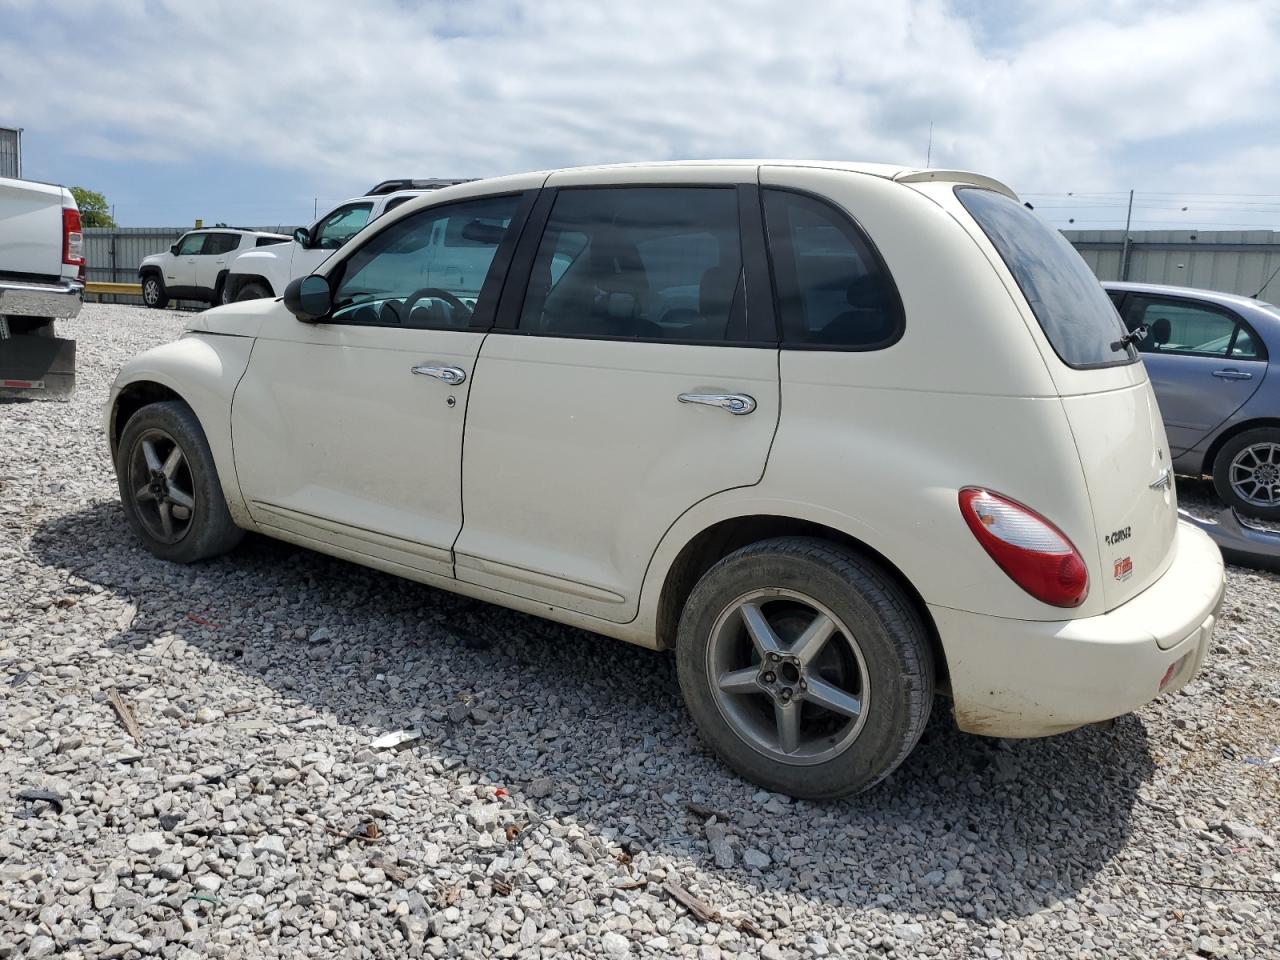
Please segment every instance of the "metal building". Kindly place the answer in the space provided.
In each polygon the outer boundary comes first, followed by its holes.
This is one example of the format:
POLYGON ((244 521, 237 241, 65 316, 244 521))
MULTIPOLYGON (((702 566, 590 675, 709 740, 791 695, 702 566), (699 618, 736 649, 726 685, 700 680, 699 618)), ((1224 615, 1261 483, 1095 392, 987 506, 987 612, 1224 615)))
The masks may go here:
POLYGON ((21 154, 21 128, 12 128, 0 127, 0 177, 21 178, 22 173, 21 154))
POLYGON ((1124 230, 1063 232, 1101 280, 1121 280, 1178 285, 1246 295, 1277 303, 1280 299, 1280 232, 1266 230, 1238 231, 1131 231, 1126 245, 1124 230))

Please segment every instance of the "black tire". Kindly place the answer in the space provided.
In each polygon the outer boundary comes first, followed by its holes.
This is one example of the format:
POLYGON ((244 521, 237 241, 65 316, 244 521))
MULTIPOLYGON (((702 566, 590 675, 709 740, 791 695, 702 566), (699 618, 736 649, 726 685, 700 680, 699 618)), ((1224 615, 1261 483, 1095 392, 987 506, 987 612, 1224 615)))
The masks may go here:
POLYGON ((234 524, 228 509, 205 434, 194 412, 182 401, 165 401, 147 405, 137 410, 125 425, 117 451, 116 470, 123 505, 129 525, 150 552, 163 559, 181 563, 190 563, 222 555, 234 548, 243 536, 243 531, 234 524), (155 526, 155 521, 142 515, 144 504, 135 497, 146 478, 137 476, 133 466, 143 440, 158 434, 166 436, 181 448, 194 507, 190 512, 185 533, 175 542, 166 542, 153 534, 148 525, 155 526))
POLYGON ((828 799, 865 791, 884 779, 908 756, 923 732, 932 706, 935 672, 927 631, 913 603, 876 564, 847 547, 816 539, 786 536, 749 545, 720 560, 699 581, 682 610, 677 639, 677 665, 682 694, 703 738, 727 764, 746 778, 769 789, 804 799, 828 799), (729 721, 717 701, 709 664, 712 636, 723 615, 751 590, 774 588, 806 594, 827 608, 855 637, 865 665, 865 716, 850 742, 830 759, 802 766, 773 758, 759 749, 729 721))
POLYGON ((1280 521, 1280 427, 1259 427, 1244 431, 1227 441, 1217 453, 1212 468, 1214 486, 1222 501, 1244 515, 1270 521, 1280 521), (1244 496, 1232 484, 1233 462, 1240 456, 1243 461, 1235 470, 1237 480, 1242 479, 1241 471, 1252 470, 1270 488, 1260 490, 1253 486, 1244 496), (1270 469, 1258 458, 1269 458, 1270 469), (1248 492, 1256 492, 1254 499, 1248 499, 1248 492), (1245 451, 1258 451, 1256 457, 1245 451))
POLYGON ((236 302, 268 298, 272 296, 271 291, 262 283, 256 281, 252 281, 243 285, 234 298, 236 302))
POLYGON ((145 304, 148 308, 161 309, 165 308, 169 302, 169 296, 166 290, 162 279, 158 274, 148 273, 142 279, 142 296, 145 304))

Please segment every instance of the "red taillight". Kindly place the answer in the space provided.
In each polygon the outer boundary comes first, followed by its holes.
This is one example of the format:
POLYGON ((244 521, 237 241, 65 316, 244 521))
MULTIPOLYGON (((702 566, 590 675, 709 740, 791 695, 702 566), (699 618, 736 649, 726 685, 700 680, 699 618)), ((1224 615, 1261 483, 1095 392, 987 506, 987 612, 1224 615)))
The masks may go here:
POLYGON ((63 216, 63 263, 76 266, 83 267, 85 263, 83 252, 83 239, 81 217, 78 209, 64 208, 62 212, 63 216))
POLYGON ((959 494, 959 504, 963 517, 976 538, 992 558, 1011 579, 1032 596, 1050 605, 1069 608, 1079 606, 1088 595, 1088 573, 1081 555, 1060 530, 1030 509, 1003 496, 981 488, 963 488, 959 494))

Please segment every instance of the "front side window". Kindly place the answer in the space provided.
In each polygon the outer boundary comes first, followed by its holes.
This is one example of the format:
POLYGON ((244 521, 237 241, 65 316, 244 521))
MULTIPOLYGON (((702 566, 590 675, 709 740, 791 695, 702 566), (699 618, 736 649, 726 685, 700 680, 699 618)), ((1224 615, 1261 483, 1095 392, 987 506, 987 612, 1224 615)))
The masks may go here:
POLYGON ((425 210, 394 223, 368 241, 345 262, 334 300, 333 322, 361 323, 421 328, 467 328, 500 244, 505 240, 521 199, 517 195, 473 200, 425 210))
POLYGON ((642 339, 713 343, 741 337, 738 330, 745 330, 737 196, 734 188, 670 187, 564 189, 557 195, 535 257, 518 327, 522 332, 565 337, 642 339))
POLYGON ((1224 310, 1205 305, 1132 293, 1127 303, 1124 322, 1131 331, 1145 324, 1147 329, 1146 336, 1137 346, 1142 353, 1172 353, 1219 357, 1258 358, 1258 348, 1248 329, 1233 315, 1224 310))
POLYGON ((200 255, 205 245, 208 234, 198 233, 192 233, 184 236, 179 243, 177 256, 187 256, 200 255))
POLYGON ((887 346, 899 338, 903 325, 903 308, 890 276, 864 236, 849 218, 828 204, 811 197, 782 190, 766 189, 763 194, 769 246, 774 265, 779 308, 786 346, 872 349, 887 346))
POLYGON ((1125 331, 1113 304, 1091 270, 1065 237, 1016 200, 991 190, 973 187, 957 188, 957 197, 1001 256, 1028 303, 1051 346, 1063 362, 1073 367, 1094 367, 1137 362, 1137 352, 1119 341, 1125 331))
POLYGON ((368 223, 372 203, 360 203, 341 207, 332 212, 317 225, 312 237, 313 248, 336 250, 368 223))

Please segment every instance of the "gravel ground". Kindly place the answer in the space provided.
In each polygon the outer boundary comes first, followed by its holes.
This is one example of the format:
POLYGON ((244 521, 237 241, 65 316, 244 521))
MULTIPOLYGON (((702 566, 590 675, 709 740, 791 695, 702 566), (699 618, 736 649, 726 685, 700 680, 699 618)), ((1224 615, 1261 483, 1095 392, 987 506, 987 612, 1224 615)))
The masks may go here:
POLYGON ((672 659, 255 537, 220 561, 184 568, 155 560, 127 533, 101 431, 99 411, 114 373, 131 354, 177 336, 184 318, 130 307, 87 306, 79 320, 60 326, 80 340, 80 389, 71 402, 0 405, 0 957, 140 957, 604 956, 779 957, 1275 957, 1280 951, 1280 761, 1280 676, 1275 658, 1280 599, 1276 577, 1232 568, 1221 629, 1207 671, 1189 690, 1115 723, 1046 740, 999 742, 958 734, 940 708, 917 751, 888 783, 853 801, 815 805, 761 792, 727 772, 700 744, 680 703, 672 659), (668 880, 697 895, 719 918, 698 919, 671 897, 668 880), (111 703, 118 697, 137 719, 138 738, 130 737, 111 703), (56 792, 61 808, 35 798, 31 789, 56 792), (414 738, 397 749, 383 745, 399 730, 414 738))

